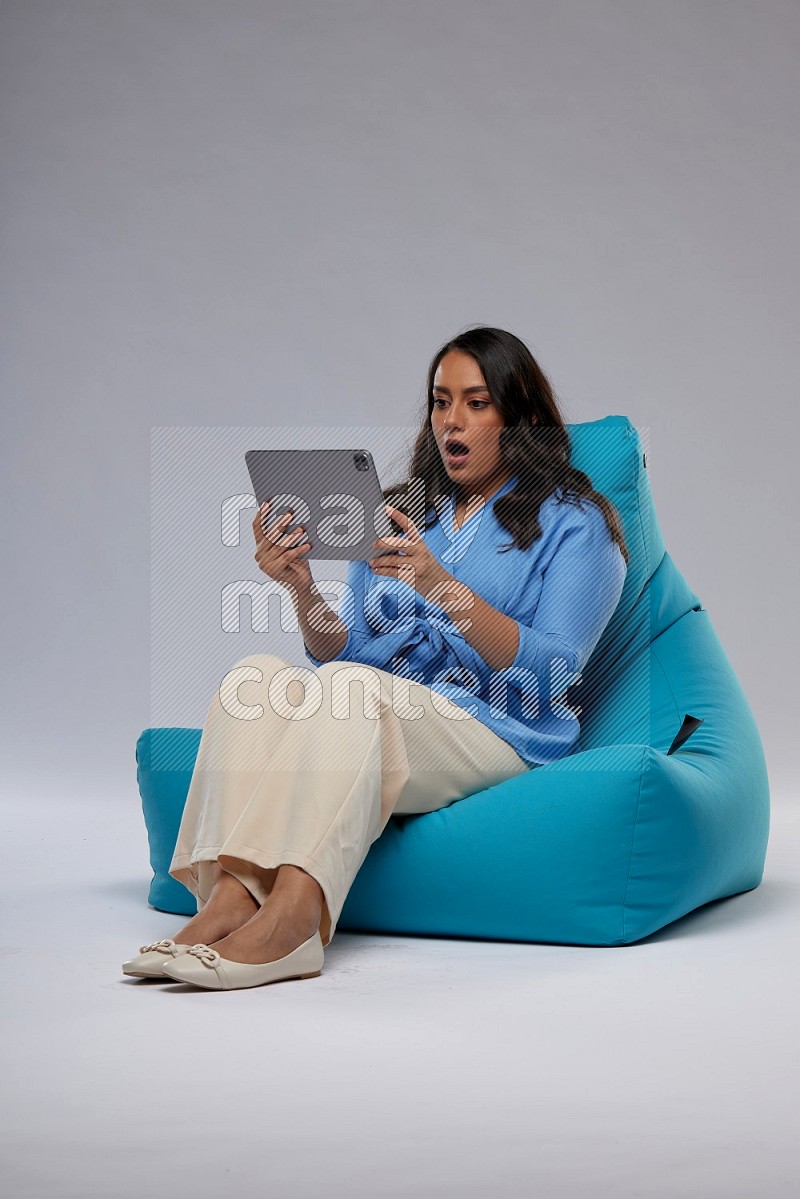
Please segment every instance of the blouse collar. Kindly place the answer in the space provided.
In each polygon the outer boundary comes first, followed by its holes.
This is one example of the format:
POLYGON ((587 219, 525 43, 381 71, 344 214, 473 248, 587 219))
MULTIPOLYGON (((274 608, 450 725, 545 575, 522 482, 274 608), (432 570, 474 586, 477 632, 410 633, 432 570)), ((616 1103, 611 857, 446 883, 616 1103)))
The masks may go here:
POLYGON ((457 536, 472 519, 483 514, 486 508, 492 509, 495 501, 508 491, 512 490, 518 481, 518 474, 513 474, 498 490, 493 493, 489 500, 484 503, 455 529, 455 509, 456 505, 455 490, 451 491, 448 496, 447 515, 452 533, 457 536))

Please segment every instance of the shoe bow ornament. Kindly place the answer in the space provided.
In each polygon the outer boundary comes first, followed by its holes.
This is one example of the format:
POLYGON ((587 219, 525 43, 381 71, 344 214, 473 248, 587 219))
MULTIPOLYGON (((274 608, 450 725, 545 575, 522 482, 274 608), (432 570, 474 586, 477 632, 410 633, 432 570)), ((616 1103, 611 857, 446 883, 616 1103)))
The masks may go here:
POLYGON ((188 954, 197 957, 202 961, 204 965, 211 967, 215 966, 221 959, 221 955, 215 950, 204 944, 195 944, 188 950, 188 954))
POLYGON ((154 951, 169 953, 173 956, 177 956, 175 942, 171 939, 163 939, 138 948, 140 954, 154 951))

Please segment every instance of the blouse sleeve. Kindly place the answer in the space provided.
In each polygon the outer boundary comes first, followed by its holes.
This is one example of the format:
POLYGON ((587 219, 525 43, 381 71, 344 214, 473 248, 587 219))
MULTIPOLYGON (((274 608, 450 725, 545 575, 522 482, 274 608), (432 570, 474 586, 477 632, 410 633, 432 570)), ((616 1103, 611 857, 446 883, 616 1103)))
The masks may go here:
POLYGON ((574 677, 582 672, 619 602, 627 573, 627 565, 619 545, 613 540, 602 511, 594 504, 587 501, 585 511, 575 510, 576 519, 566 523, 554 553, 544 573, 540 597, 532 620, 528 624, 518 620, 519 646, 516 656, 508 670, 521 667, 534 672, 540 683, 551 679, 551 671, 562 676, 565 668, 574 677))

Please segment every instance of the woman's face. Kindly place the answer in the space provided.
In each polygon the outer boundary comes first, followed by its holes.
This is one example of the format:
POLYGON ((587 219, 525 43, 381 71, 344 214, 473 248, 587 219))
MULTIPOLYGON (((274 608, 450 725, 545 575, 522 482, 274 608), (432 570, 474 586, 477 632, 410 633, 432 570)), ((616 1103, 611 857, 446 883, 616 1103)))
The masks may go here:
POLYGON ((480 493, 486 499, 509 478, 509 470, 501 455, 499 437, 504 421, 489 392, 480 367, 472 355, 453 349, 442 358, 434 376, 431 420, 432 430, 449 477, 460 487, 462 496, 480 493), (469 451, 459 456, 450 455, 447 443, 452 440, 458 442, 469 451))

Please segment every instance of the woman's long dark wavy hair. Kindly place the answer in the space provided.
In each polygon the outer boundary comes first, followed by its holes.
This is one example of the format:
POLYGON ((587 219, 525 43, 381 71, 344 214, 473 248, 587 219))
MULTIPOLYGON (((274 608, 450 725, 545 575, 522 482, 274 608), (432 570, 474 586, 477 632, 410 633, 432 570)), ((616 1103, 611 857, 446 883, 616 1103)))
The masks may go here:
POLYGON ((564 492, 557 502, 570 503, 583 510, 582 500, 593 502, 602 510, 613 541, 619 545, 626 563, 630 558, 618 513, 612 502, 594 488, 588 475, 570 465, 571 445, 569 435, 549 381, 525 344, 511 333, 493 327, 478 327, 462 332, 442 346, 433 357, 428 371, 426 416, 415 440, 406 481, 384 489, 384 498, 406 514, 420 527, 421 514, 414 511, 414 499, 421 482, 425 499, 424 530, 430 528, 439 518, 429 499, 457 493, 459 487, 449 478, 432 430, 431 417, 434 405, 433 380, 441 359, 453 349, 472 355, 481 369, 491 397, 505 421, 499 436, 500 451, 511 473, 518 476, 517 486, 494 501, 493 508, 500 524, 513 535, 504 552, 516 545, 525 551, 543 534, 538 514, 541 504, 560 485, 564 492))

